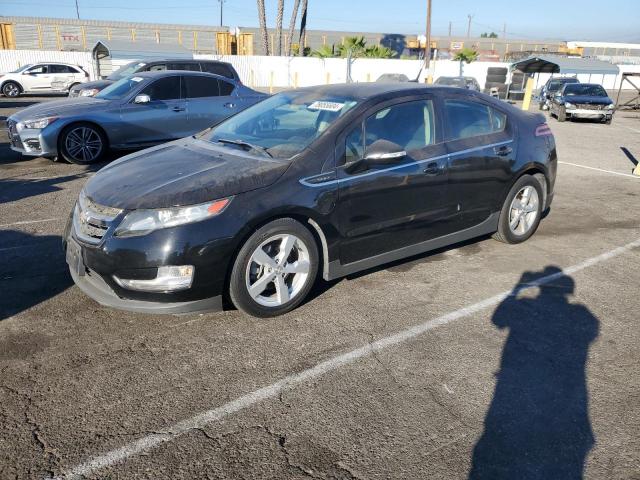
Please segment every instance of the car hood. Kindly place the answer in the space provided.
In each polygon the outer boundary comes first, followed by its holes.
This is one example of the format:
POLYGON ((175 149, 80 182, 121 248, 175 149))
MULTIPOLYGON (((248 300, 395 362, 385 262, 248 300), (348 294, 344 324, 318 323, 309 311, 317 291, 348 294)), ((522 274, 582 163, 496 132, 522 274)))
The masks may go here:
POLYGON ((82 83, 73 88, 73 90, 79 90, 96 89, 101 90, 115 82, 108 80, 104 80, 100 80, 82 83))
POLYGON ((122 158, 99 171, 85 186, 85 193, 93 201, 102 205, 125 209, 140 209, 163 208, 197 204, 246 192, 268 186, 277 180, 288 168, 289 162, 249 154, 234 148, 220 146, 190 137, 138 152, 122 158))
POLYGON ((565 102, 569 102, 575 104, 587 104, 606 105, 614 103, 609 97, 595 96, 565 96, 564 98, 565 102))
POLYGON ((16 121, 52 116, 60 116, 81 114, 94 110, 99 110, 104 109, 106 105, 111 101, 89 97, 79 97, 77 98, 68 98, 61 100, 43 102, 23 109, 10 117, 16 121))

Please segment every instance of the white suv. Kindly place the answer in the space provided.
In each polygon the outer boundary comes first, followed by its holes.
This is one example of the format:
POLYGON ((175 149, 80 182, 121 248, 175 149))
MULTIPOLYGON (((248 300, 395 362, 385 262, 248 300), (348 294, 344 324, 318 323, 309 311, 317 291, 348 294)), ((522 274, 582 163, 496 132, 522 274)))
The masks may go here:
POLYGON ((80 66, 60 63, 39 63, 25 65, 14 71, 6 74, 0 75, 0 91, 7 97, 16 97, 23 93, 58 93, 68 92, 73 86, 89 81, 89 74, 83 70, 80 66))

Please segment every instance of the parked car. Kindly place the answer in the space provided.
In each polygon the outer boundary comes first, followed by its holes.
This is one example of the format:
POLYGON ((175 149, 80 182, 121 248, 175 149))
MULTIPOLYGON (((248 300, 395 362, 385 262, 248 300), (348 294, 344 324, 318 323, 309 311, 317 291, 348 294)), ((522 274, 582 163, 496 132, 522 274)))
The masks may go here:
POLYGON ((480 91, 480 87, 476 79, 472 77, 458 76, 441 76, 433 83, 436 85, 447 86, 470 89, 476 91, 480 91))
POLYGON ((412 81, 405 74, 391 73, 386 73, 379 76, 375 81, 383 83, 388 82, 394 83, 399 82, 408 82, 412 81))
POLYGON ((557 93, 565 84, 580 83, 576 77, 551 77, 541 89, 538 98, 539 110, 549 110, 551 97, 557 93))
POLYGON ((100 92, 93 98, 82 97, 42 103, 25 108, 7 119, 11 148, 26 155, 50 157, 60 156, 70 162, 82 164, 92 163, 101 159, 108 149, 127 149, 144 147, 191 135, 219 122, 228 117, 265 98, 264 94, 254 91, 228 78, 206 73, 181 71, 140 72, 115 82, 100 92))
POLYGON ((167 313, 221 309, 224 294, 242 311, 261 317, 279 315, 302 304, 318 275, 330 280, 489 233, 507 244, 523 242, 535 232, 543 213, 552 201, 557 162, 554 139, 543 115, 523 112, 508 104, 470 90, 403 83, 372 83, 327 85, 283 92, 256 104, 203 133, 129 155, 103 168, 84 185, 64 233, 67 259, 73 280, 84 292, 104 305, 135 311, 167 313))
POLYGON ((581 118, 596 119, 611 124, 615 109, 615 105, 602 86, 598 84, 582 84, 565 84, 560 92, 558 92, 551 98, 550 109, 550 114, 556 117, 559 122, 563 122, 568 119, 581 118))
POLYGON ((74 87, 69 90, 69 97, 86 96, 94 96, 100 91, 118 80, 136 73, 148 71, 178 70, 199 71, 216 74, 236 81, 240 84, 240 79, 235 69, 230 63, 214 60, 174 59, 162 59, 164 60, 144 61, 136 61, 126 64, 111 74, 105 79, 89 82, 74 87))
POLYGON ((0 91, 7 97, 17 97, 22 94, 60 93, 65 92, 89 80, 89 74, 79 66, 75 65, 59 63, 38 63, 25 65, 12 72, 0 75, 0 91))

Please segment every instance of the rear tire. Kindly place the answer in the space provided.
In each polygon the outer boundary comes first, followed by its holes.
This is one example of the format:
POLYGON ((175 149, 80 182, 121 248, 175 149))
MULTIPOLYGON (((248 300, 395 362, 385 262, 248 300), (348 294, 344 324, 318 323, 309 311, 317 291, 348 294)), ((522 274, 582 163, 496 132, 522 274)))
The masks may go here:
POLYGON ((557 114, 557 118, 558 122, 565 122, 567 119, 566 111, 564 107, 560 107, 557 114))
POLYGON ((2 87, 2 92, 6 97, 10 98, 14 98, 19 97, 22 92, 22 89, 18 83, 11 81, 7 81, 9 82, 4 83, 2 87))
POLYGON ((230 278, 229 292, 232 303, 240 310, 249 315, 262 318, 278 316, 294 309, 302 303, 314 284, 318 270, 319 256, 315 239, 309 230, 296 220, 289 218, 281 218, 273 221, 256 230, 244 244, 235 259, 230 278))
POLYGON ((507 195, 500 214, 498 229, 493 238, 504 243, 515 244, 523 242, 532 236, 538 228, 542 214, 544 197, 541 184, 536 178, 530 175, 522 175, 515 183, 507 195))
POLYGON ((94 125, 87 123, 76 123, 65 128, 60 135, 59 140, 59 153, 67 162, 82 165, 91 164, 97 162, 105 155, 108 146, 107 139, 102 130, 94 125))

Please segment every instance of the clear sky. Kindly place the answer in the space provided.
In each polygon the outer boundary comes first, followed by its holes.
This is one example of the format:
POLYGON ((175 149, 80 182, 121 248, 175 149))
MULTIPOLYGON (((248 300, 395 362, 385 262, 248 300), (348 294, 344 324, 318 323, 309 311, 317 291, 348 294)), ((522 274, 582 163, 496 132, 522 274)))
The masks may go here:
MULTIPOLYGON (((467 15, 472 15, 472 34, 478 35, 483 32, 492 30, 502 36, 503 26, 506 22, 507 38, 640 42, 640 0, 609 0, 605 2, 594 0, 571 1, 555 0, 433 0, 433 16, 432 25, 434 35, 446 35, 451 21, 453 35, 466 35, 467 15)), ((308 29, 317 29, 390 33, 418 34, 425 31, 426 0, 309 0, 308 29)), ((78 0, 81 18, 149 22, 156 23, 219 24, 219 0, 78 0)), ((75 0, 0 0, 0 15, 75 17, 75 0)), ((258 25, 255 0, 224 0, 224 25, 249 27, 258 25)), ((267 18, 270 27, 275 21, 277 0, 266 0, 267 18)), ((285 0, 285 26, 288 25, 293 0, 285 0)))

